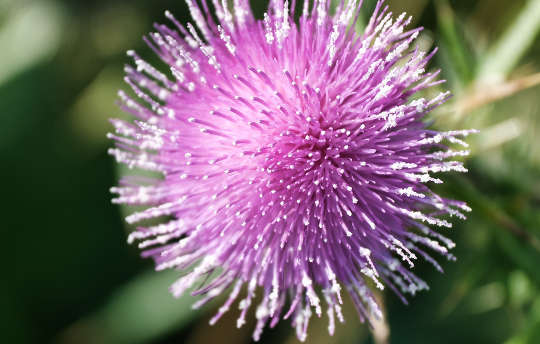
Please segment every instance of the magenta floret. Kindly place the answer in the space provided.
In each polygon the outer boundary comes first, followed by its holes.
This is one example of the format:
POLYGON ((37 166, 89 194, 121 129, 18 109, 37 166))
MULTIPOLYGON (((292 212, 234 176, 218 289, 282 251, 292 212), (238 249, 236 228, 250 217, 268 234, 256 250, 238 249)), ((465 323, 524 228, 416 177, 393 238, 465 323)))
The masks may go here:
POLYGON ((341 1, 334 14, 330 14, 330 0, 305 1, 303 12, 297 16, 284 0, 272 0, 262 22, 254 19, 247 0, 234 0, 233 13, 218 0, 212 1, 219 23, 214 20, 205 1, 186 0, 196 25, 183 26, 167 11, 173 29, 161 24, 145 40, 171 70, 164 74, 130 51, 136 67, 126 66, 126 79, 139 101, 120 91, 122 108, 137 118, 133 121, 114 120, 116 148, 109 151, 119 162, 136 168, 159 172, 163 178, 128 177, 112 190, 117 196, 113 202, 132 205, 148 205, 147 209, 126 217, 129 224, 168 215, 162 224, 138 228, 128 238, 156 260, 157 270, 173 268, 186 272, 170 288, 175 297, 181 295, 208 274, 214 277, 195 293, 203 296, 195 306, 199 306, 230 288, 230 297, 210 323, 214 323, 232 306, 245 284, 248 292, 239 303, 241 326, 259 288, 263 295, 254 315, 258 320, 253 338, 257 340, 267 322, 273 327, 281 318, 291 318, 299 339, 305 340, 311 312, 321 317, 324 301, 332 334, 336 317, 341 322, 341 289, 349 291, 362 320, 382 316, 367 281, 382 289, 387 285, 401 297, 427 288, 426 284, 410 271, 419 255, 442 269, 426 251, 426 247, 452 260, 449 250, 455 245, 431 227, 451 227, 448 217, 465 217, 462 212, 470 210, 465 203, 443 198, 430 191, 428 184, 443 182, 432 174, 449 171, 466 172, 461 162, 447 160, 469 152, 448 150, 446 143, 468 146, 459 138, 473 131, 437 132, 427 128, 422 118, 450 96, 444 92, 430 99, 412 97, 419 91, 440 83, 436 78, 439 72, 425 73, 426 65, 435 51, 427 54, 411 46, 421 29, 404 29, 411 19, 404 14, 394 19, 380 0, 362 35, 353 30, 362 1, 341 1))

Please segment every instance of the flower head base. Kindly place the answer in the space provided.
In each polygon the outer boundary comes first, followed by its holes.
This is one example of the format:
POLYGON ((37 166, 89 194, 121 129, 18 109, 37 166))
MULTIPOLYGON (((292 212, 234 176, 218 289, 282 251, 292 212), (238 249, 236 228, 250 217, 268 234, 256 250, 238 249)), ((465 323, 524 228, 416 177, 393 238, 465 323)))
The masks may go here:
POLYGON ((157 226, 140 227, 128 237, 155 259, 158 270, 174 268, 189 272, 170 287, 173 294, 178 297, 203 277, 211 275, 214 279, 192 294, 204 296, 194 305, 198 307, 229 289, 230 296, 210 323, 214 323, 233 305, 245 284, 248 292, 239 302, 241 327, 258 289, 264 294, 254 313, 258 321, 253 337, 256 341, 267 323, 274 327, 281 318, 291 318, 299 339, 304 340, 312 312, 321 317, 324 307, 329 319, 329 331, 332 335, 336 318, 341 322, 342 289, 348 291, 363 320, 382 315, 368 286, 369 280, 382 290, 387 285, 401 297, 427 288, 426 284, 410 271, 418 255, 440 267, 425 251, 426 247, 448 258, 454 243, 428 226, 451 227, 445 216, 465 217, 461 212, 470 210, 464 203, 442 198, 429 190, 428 184, 443 182, 431 174, 446 171, 466 171, 460 162, 446 159, 466 155, 467 151, 451 151, 443 143, 467 144, 458 138, 472 131, 434 132, 421 121, 425 114, 448 99, 448 92, 429 99, 408 100, 418 91, 436 85, 437 72, 428 74, 423 70, 433 54, 409 48, 421 29, 404 30, 410 19, 403 14, 394 21, 380 0, 362 36, 353 30, 362 1, 342 1, 331 16, 329 0, 306 1, 297 22, 287 0, 272 0, 263 21, 255 21, 247 0, 235 0, 232 14, 226 1, 212 0, 219 23, 212 18, 208 3, 186 0, 196 25, 182 26, 169 12, 165 13, 176 29, 159 24, 146 41, 170 68, 170 75, 161 73, 131 51, 136 67, 126 67, 126 80, 142 103, 121 92, 122 108, 137 118, 134 122, 112 120, 116 133, 110 135, 118 145, 110 153, 127 166, 160 172, 163 179, 126 178, 112 191, 118 195, 114 202, 150 206, 127 217, 129 224, 167 215, 172 219, 157 226))

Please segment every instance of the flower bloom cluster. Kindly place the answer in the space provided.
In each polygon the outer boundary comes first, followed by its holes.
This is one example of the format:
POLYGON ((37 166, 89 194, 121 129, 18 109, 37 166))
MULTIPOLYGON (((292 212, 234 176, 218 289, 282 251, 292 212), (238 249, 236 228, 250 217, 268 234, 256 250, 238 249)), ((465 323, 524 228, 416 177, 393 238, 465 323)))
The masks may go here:
POLYGON ((167 11, 172 28, 160 24, 145 40, 171 70, 163 74, 130 50, 135 67, 126 66, 126 80, 136 97, 120 91, 121 107, 136 118, 132 121, 113 120, 115 147, 109 152, 128 167, 159 172, 161 178, 126 177, 111 191, 117 195, 113 202, 148 207, 127 217, 127 223, 142 223, 128 238, 155 260, 158 270, 176 268, 184 273, 170 288, 174 296, 179 296, 205 278, 207 282, 192 294, 201 295, 196 308, 226 291, 230 295, 210 323, 215 323, 237 300, 240 313, 237 324, 242 326, 258 291, 262 294, 254 311, 257 321, 253 336, 258 341, 265 325, 275 326, 280 319, 290 318, 300 340, 305 340, 310 316, 327 313, 331 335, 336 321, 344 321, 341 310, 343 290, 349 293, 363 321, 383 316, 369 285, 391 288, 401 299, 428 286, 410 270, 419 256, 439 267, 427 248, 451 260, 454 243, 432 228, 450 226, 449 217, 464 218, 463 211, 470 211, 465 203, 440 197, 429 189, 429 183, 443 183, 433 174, 449 171, 466 172, 461 162, 448 159, 468 154, 468 150, 450 150, 446 144, 468 146, 459 138, 473 131, 438 132, 428 128, 422 118, 450 96, 446 92, 429 99, 414 96, 418 91, 437 85, 438 72, 428 73, 424 69, 435 51, 427 54, 411 46, 421 29, 404 29, 412 19, 403 14, 395 19, 380 0, 363 33, 354 30, 362 1, 342 0, 331 10, 331 0, 308 0, 296 7, 296 1, 271 0, 263 20, 255 20, 247 0, 200 2, 186 0, 195 24, 182 25, 167 11), (145 219, 162 218, 159 225, 144 226, 145 219))

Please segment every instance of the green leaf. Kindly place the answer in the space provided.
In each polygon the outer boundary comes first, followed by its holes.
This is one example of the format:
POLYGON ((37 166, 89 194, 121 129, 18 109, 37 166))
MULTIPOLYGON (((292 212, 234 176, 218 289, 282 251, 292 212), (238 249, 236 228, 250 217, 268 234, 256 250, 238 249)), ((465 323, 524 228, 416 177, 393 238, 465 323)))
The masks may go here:
POLYGON ((533 42, 540 29, 540 1, 536 0, 529 0, 514 21, 498 40, 489 49, 481 63, 478 74, 478 80, 482 83, 504 80, 517 64, 521 58, 533 42))
MULTIPOLYGON (((13 11, 2 26, 0 32, 0 44, 2 51, 0 55, 0 85, 15 75, 40 62, 46 60, 55 54, 60 46, 62 33, 66 30, 66 16, 62 8, 56 2, 48 1, 36 1, 13 11)), ((0 12, 3 12, 2 7, 7 8, 7 4, 0 7, 0 12)))
POLYGON ((180 299, 174 299, 168 291, 168 287, 179 275, 178 271, 171 270, 164 272, 158 272, 150 271, 143 274, 118 290, 112 295, 110 300, 99 310, 93 314, 77 322, 65 331, 60 338, 60 343, 81 343, 85 344, 96 343, 134 344, 147 342, 172 330, 177 330, 185 326, 192 320, 197 317, 200 311, 191 309, 191 305, 194 301, 187 291, 180 299))
POLYGON ((443 40, 443 48, 446 48, 449 57, 449 61, 452 65, 452 69, 455 70, 459 78, 459 86, 464 86, 472 80, 473 74, 472 60, 468 54, 469 50, 458 28, 459 24, 451 7, 447 0, 439 0, 435 2, 438 21, 438 27, 443 40))

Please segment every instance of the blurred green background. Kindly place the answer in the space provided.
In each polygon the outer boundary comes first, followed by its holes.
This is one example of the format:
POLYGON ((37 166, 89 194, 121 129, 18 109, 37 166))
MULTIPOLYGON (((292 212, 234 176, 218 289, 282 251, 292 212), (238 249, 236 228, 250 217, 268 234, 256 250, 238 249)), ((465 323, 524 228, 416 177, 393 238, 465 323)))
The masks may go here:
MULTIPOLYGON (((152 29, 152 22, 166 22, 162 11, 169 9, 183 21, 189 20, 183 0, 95 0, 0 0, 0 150, 3 190, 2 218, 6 218, 6 263, 15 275, 4 277, 8 291, 3 293, 5 318, 1 320, 3 343, 249 343, 253 322, 238 331, 235 326, 237 311, 233 310, 214 327, 207 325, 220 300, 197 312, 191 310, 192 298, 173 299, 167 291, 177 272, 153 273, 151 262, 140 258, 137 249, 125 243, 127 228, 122 221, 124 210, 110 204, 109 188, 116 183, 118 171, 106 151, 111 144, 104 136, 110 129, 107 118, 123 116, 115 105, 117 89, 124 88, 122 66, 129 62, 124 51, 133 48, 152 61, 156 61, 140 37, 152 29), (16 245, 12 253, 12 234, 16 245)), ((325 317, 311 321, 308 343, 540 343, 540 86, 540 0, 422 0, 388 1, 394 13, 404 11, 414 15, 414 25, 426 27, 418 42, 427 50, 435 44, 441 48, 429 68, 439 68, 455 98, 432 115, 436 127, 446 130, 476 128, 482 132, 470 139, 472 153, 466 164, 470 171, 467 175, 448 174, 442 177, 447 182, 436 190, 446 196, 467 200, 473 209, 468 221, 458 223, 446 234, 457 242, 457 263, 442 262, 446 272, 442 275, 426 264, 419 264, 416 271, 430 284, 431 290, 416 296, 407 307, 389 292, 382 295, 387 315, 386 321, 376 326, 375 335, 370 335, 347 301, 345 325, 338 325, 335 337, 328 337, 325 317)), ((297 343, 288 322, 264 333, 262 343, 297 343)), ((266 1, 251 1, 259 17, 266 1)), ((365 1, 364 19, 374 6, 374 1, 365 1)))

